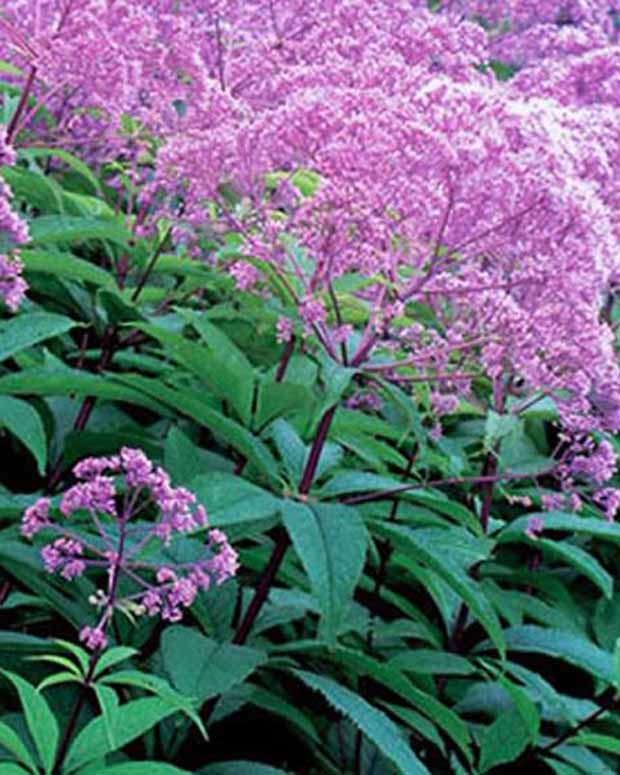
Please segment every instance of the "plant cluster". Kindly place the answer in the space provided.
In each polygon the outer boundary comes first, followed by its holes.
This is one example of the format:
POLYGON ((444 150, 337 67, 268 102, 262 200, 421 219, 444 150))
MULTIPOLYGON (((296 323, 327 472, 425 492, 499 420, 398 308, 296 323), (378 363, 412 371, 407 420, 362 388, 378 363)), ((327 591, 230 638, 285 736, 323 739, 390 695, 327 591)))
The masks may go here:
POLYGON ((620 765, 619 447, 620 105, 618 78, 620 10, 615 0, 433 0, 9 0, 0 11, 0 425, 4 469, 0 477, 0 770, 3 775, 253 775, 349 773, 353 775, 505 775, 516 772, 612 775, 620 765))

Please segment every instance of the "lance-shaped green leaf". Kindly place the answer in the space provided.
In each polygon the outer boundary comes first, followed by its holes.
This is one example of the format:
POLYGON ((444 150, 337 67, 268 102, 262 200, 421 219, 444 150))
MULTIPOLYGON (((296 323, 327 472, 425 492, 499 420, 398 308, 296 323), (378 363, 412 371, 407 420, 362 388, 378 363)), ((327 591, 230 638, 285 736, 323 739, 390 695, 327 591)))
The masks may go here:
POLYGON ((371 705, 358 695, 327 677, 300 670, 294 670, 293 674, 309 687, 323 695, 330 705, 353 722, 377 747, 383 755, 392 761, 403 775, 430 775, 428 770, 413 753, 403 733, 384 713, 371 705))
POLYGON ((19 762, 25 765, 31 772, 36 773, 37 767, 32 757, 24 743, 15 731, 5 723, 0 721, 0 753, 4 750, 9 752, 19 762))
POLYGON ((321 615, 319 636, 328 642, 334 643, 352 603, 353 593, 363 570, 368 539, 366 528, 359 513, 350 507, 320 503, 306 505, 292 501, 285 501, 282 506, 283 520, 294 547, 311 582, 313 594, 319 605, 321 615))
MULTIPOLYGON (((158 697, 148 697, 131 701, 115 709, 114 716, 115 748, 121 748, 140 736, 164 719, 177 711, 176 707, 158 697)), ((93 719, 78 733, 69 749, 65 765, 66 770, 70 771, 101 758, 111 752, 108 719, 102 715, 93 719)))
POLYGON ((415 529, 377 522, 373 524, 373 530, 381 536, 390 540, 399 551, 413 558, 438 574, 445 583, 455 591, 468 606, 472 614, 486 630, 501 655, 505 654, 505 644, 501 626, 494 609, 485 594, 482 586, 468 575, 467 570, 473 563, 484 559, 487 555, 489 547, 487 542, 475 538, 460 528, 429 528, 415 529))
POLYGON ((40 692, 36 690, 33 686, 18 675, 2 669, 2 674, 11 682, 17 691, 29 732, 41 760, 46 775, 51 772, 58 743, 59 735, 58 723, 48 704, 40 692))
POLYGON ((43 423, 38 413, 28 402, 11 397, 0 395, 0 427, 4 426, 15 436, 19 439, 32 454, 36 461, 39 474, 44 475, 47 462, 47 441, 43 423))
POLYGON ((5 360, 28 348, 66 332, 80 324, 64 316, 51 313, 39 312, 31 312, 22 314, 9 320, 0 329, 0 362, 5 360))

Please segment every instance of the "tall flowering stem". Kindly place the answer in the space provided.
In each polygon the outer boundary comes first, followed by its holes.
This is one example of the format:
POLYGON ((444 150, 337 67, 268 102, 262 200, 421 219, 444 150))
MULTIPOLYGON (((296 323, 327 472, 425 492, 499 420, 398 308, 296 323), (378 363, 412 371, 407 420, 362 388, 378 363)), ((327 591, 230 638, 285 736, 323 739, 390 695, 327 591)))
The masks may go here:
POLYGON ((41 498, 24 512, 21 531, 25 538, 32 540, 38 533, 55 537, 40 550, 46 571, 69 581, 89 571, 107 574, 107 588, 98 590, 91 600, 98 612, 94 624, 85 624, 78 635, 92 653, 83 681, 63 734, 51 775, 58 775, 61 771, 100 657, 108 642, 107 632, 115 612, 120 610, 133 616, 160 616, 163 621, 177 622, 182 618, 184 609, 192 605, 199 592, 222 584, 236 573, 238 566, 237 555, 222 531, 208 528, 206 512, 189 490, 171 485, 169 475, 150 461, 142 451, 123 447, 116 456, 83 459, 72 470, 78 481, 63 494, 58 509, 65 519, 75 517, 76 526, 53 518, 50 498, 41 498), (164 553, 175 537, 190 535, 197 531, 206 532, 206 544, 196 546, 195 556, 190 562, 176 563, 170 560, 164 553), (89 517, 93 530, 83 531, 83 516, 89 517))
MULTIPOLYGON (((268 596, 290 542, 288 535, 284 529, 280 527, 277 533, 275 546, 248 607, 233 637, 233 643, 238 644, 245 643, 258 616, 268 596)), ((318 426, 302 476, 299 488, 299 495, 306 496, 309 492, 315 476, 320 456, 326 442, 330 427, 338 406, 332 406, 324 413, 318 426)))

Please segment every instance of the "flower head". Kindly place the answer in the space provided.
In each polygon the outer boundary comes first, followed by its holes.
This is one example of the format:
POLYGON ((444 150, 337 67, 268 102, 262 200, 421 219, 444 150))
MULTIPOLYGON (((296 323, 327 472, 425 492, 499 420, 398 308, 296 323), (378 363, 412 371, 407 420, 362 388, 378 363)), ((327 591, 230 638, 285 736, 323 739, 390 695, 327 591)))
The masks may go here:
POLYGON ((107 643, 106 631, 115 609, 128 607, 134 612, 160 616, 167 621, 180 621, 185 609, 192 605, 200 590, 207 590, 214 582, 218 587, 238 571, 238 557, 221 530, 210 529, 206 543, 194 541, 195 558, 190 562, 162 564, 151 560, 153 546, 158 543, 168 547, 175 534, 191 534, 208 526, 206 510, 197 501, 195 494, 183 487, 174 487, 167 472, 154 464, 140 449, 123 448, 117 456, 83 459, 74 468, 74 474, 79 481, 65 492, 60 501, 59 512, 66 518, 80 513, 90 515, 94 529, 87 537, 81 528, 80 535, 51 517, 51 499, 41 498, 24 512, 21 531, 26 538, 34 538, 44 527, 59 536, 42 548, 41 555, 45 569, 69 581, 91 569, 99 573, 105 570, 107 589, 98 591, 93 601, 100 613, 96 626, 84 626, 80 632, 80 639, 92 650, 104 649, 107 643))

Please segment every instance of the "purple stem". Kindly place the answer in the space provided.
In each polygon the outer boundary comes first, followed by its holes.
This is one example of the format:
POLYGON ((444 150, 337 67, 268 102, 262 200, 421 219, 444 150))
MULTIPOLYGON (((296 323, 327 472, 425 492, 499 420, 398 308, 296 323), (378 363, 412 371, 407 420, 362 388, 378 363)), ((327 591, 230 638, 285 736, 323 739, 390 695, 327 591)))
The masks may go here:
POLYGON ((17 132, 19 123, 26 106, 34 81, 37 72, 37 68, 34 64, 30 69, 25 86, 21 94, 20 99, 7 128, 6 135, 6 143, 11 144, 17 132))
MULTIPOLYGON (((267 598, 289 544, 289 538, 287 533, 283 528, 279 528, 274 548, 251 601, 232 640, 234 644, 241 645, 245 643, 258 616, 267 598)), ((299 488, 299 494, 303 496, 307 495, 313 483, 321 453, 327 439, 328 434, 337 406, 334 405, 325 412, 319 424, 302 476, 299 488)))

